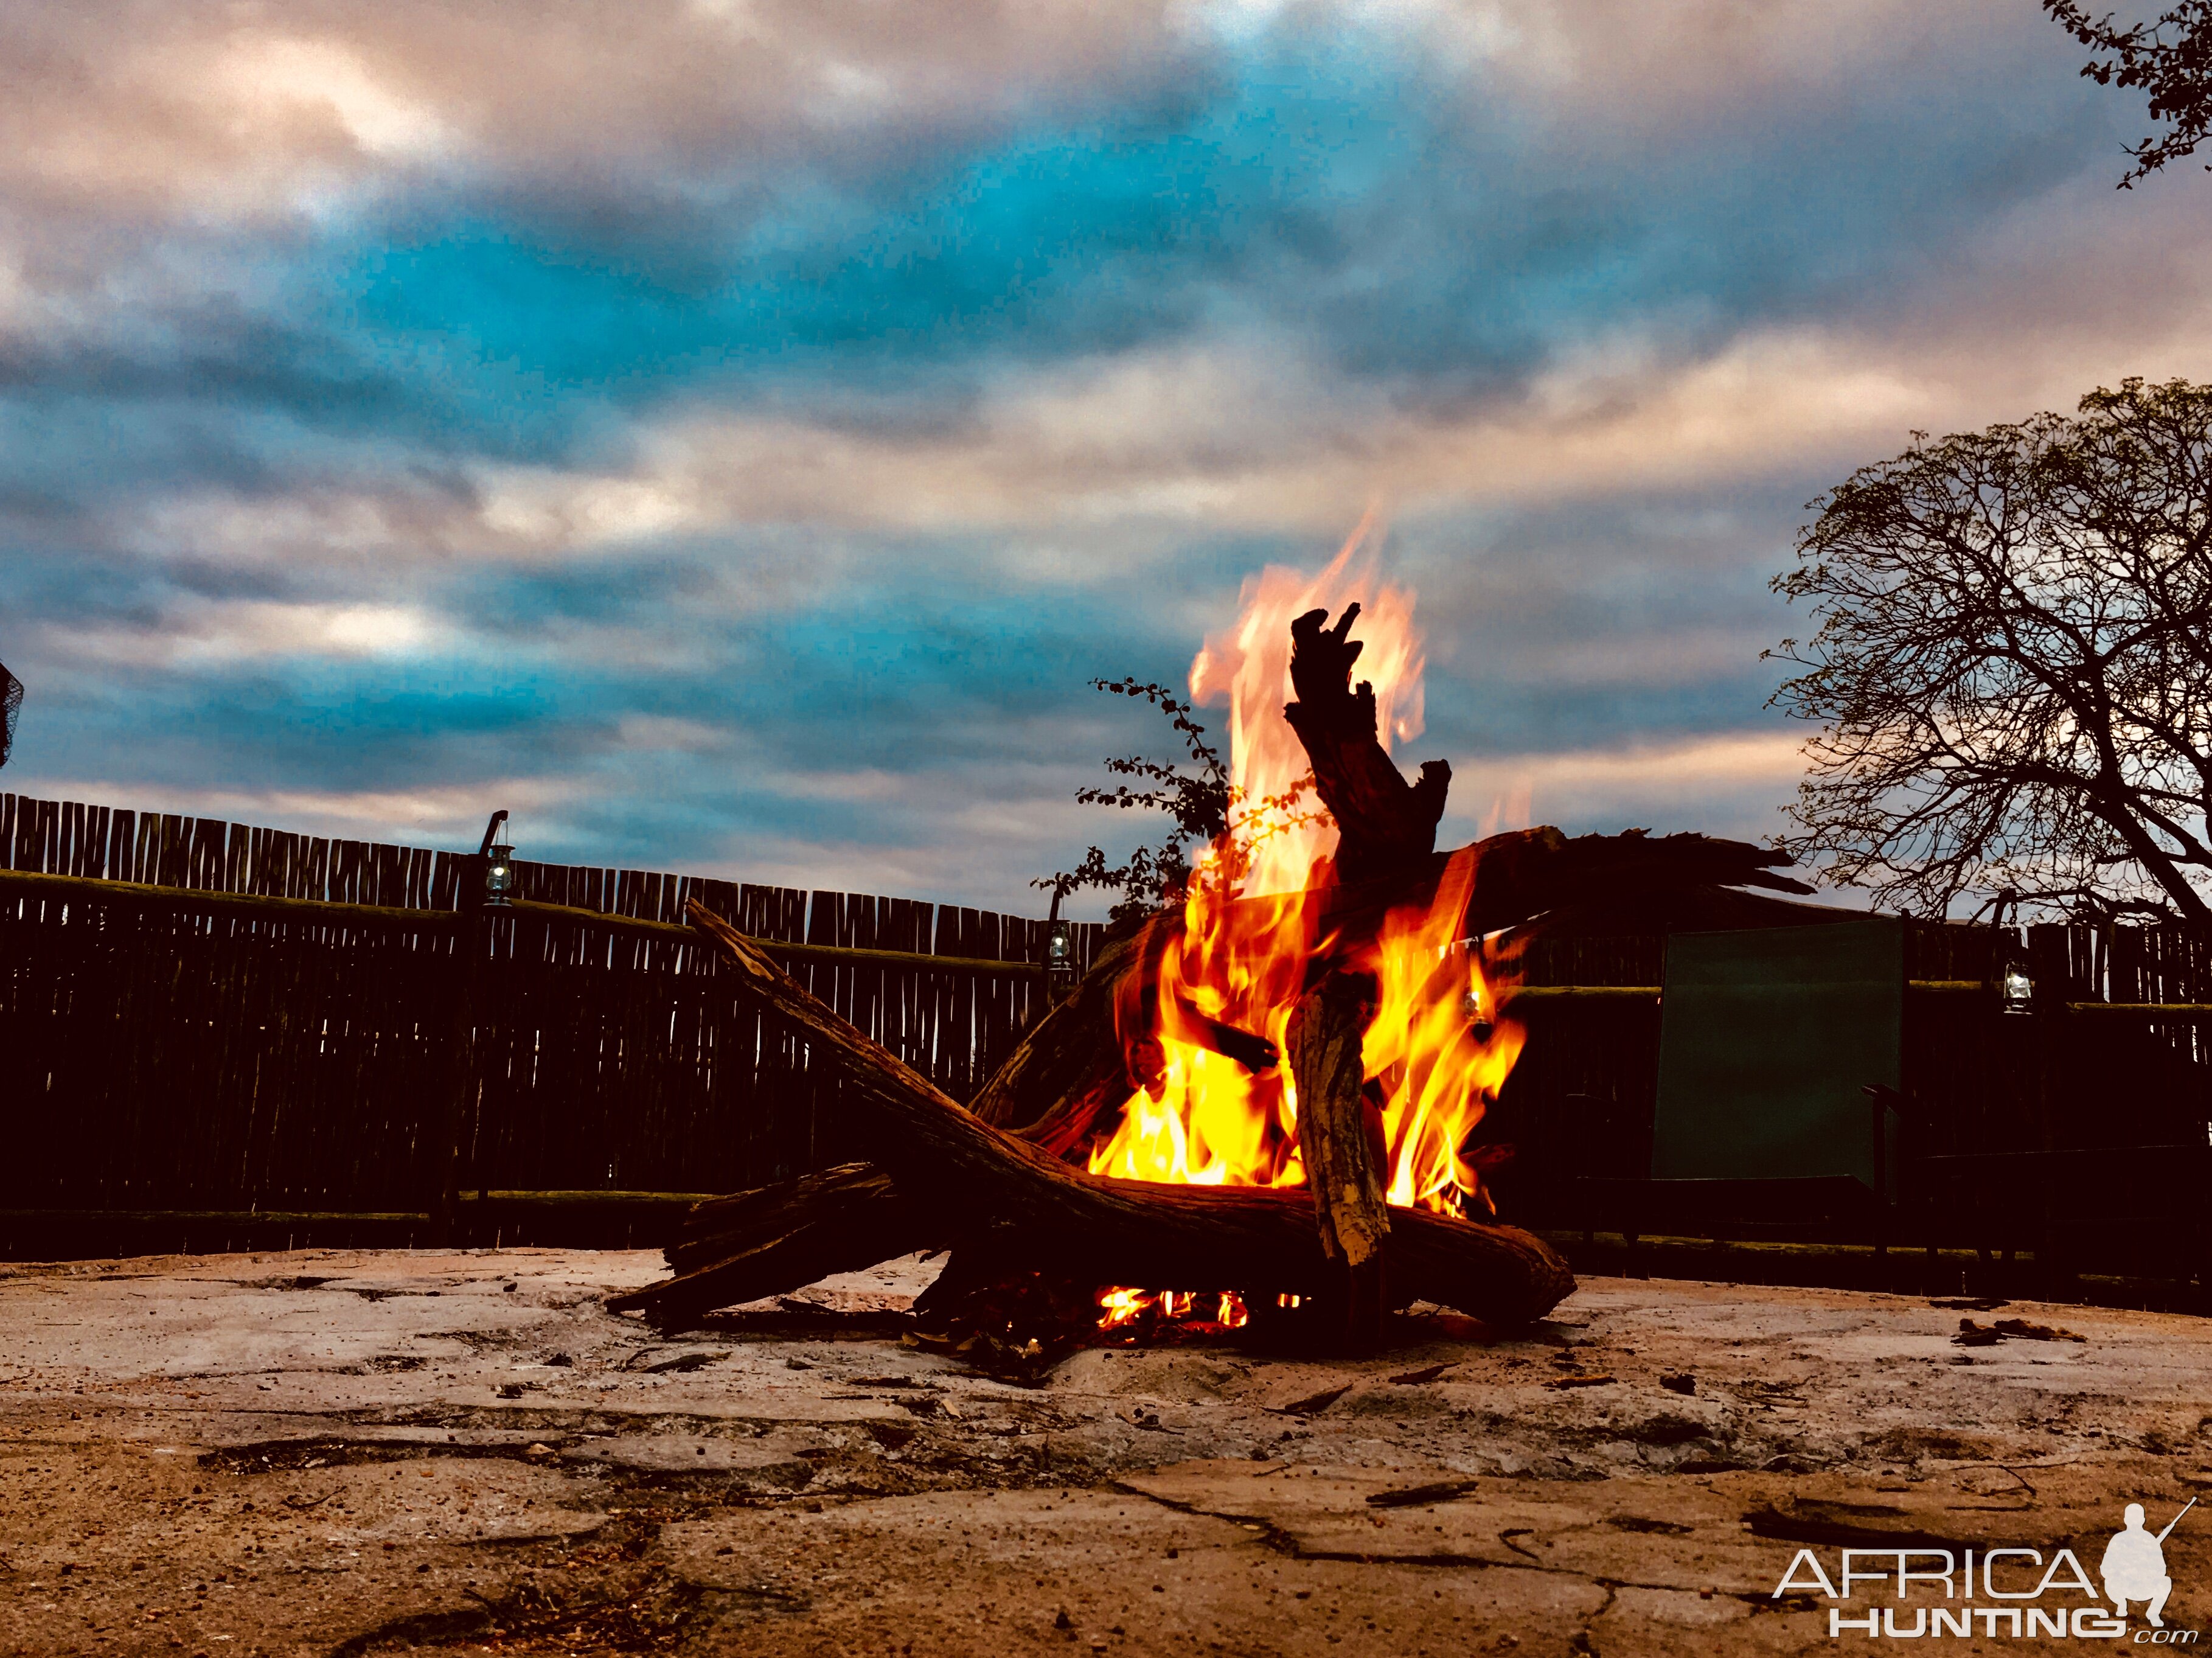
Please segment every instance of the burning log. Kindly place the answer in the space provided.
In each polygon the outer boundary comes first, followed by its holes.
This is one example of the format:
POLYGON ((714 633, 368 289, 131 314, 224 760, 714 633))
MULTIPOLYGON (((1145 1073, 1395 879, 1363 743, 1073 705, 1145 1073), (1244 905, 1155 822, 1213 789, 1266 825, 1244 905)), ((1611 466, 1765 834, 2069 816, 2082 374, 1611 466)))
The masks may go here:
POLYGON ((1178 993, 1174 999, 1175 1021, 1207 1050, 1237 1060, 1249 1073, 1255 1074, 1276 1067, 1281 1057, 1273 1042, 1203 1013, 1187 995, 1178 993))
MULTIPOLYGON (((1001 1260, 1085 1284, 1150 1283, 1247 1287, 1265 1294, 1323 1291, 1332 1276, 1318 1241, 1314 1201, 1305 1189, 1181 1186, 1097 1177, 1076 1169, 1040 1146, 986 1125, 798 986, 725 922, 694 902, 689 914, 738 967, 739 985, 796 1027, 846 1078, 851 1099, 886 1139, 894 1190, 922 1213, 938 1238, 908 1239, 903 1247, 964 1235, 1001 1260)), ((1542 1315, 1573 1287, 1562 1260, 1533 1235, 1437 1214, 1407 1212, 1389 1231, 1382 1254, 1388 1285, 1402 1303, 1426 1298, 1498 1324, 1522 1324, 1542 1315)), ((614 1307, 672 1322, 693 1310, 771 1292, 767 1263, 779 1260, 788 1272, 875 1250, 878 1260, 894 1234, 888 1227, 846 1254, 802 1252, 781 1239, 824 1236, 862 1211, 888 1216, 884 1193, 866 1194, 870 1177, 849 1171, 802 1194, 792 1185, 739 1199, 732 1205, 757 1242, 666 1283, 617 1299, 614 1307)), ((775 1284, 793 1289, 820 1272, 775 1284)))
POLYGON ((1136 1017, 1148 987, 1157 987, 1161 952, 1173 933, 1169 917, 1154 917, 1133 935, 1108 944, 1072 994, 1033 1023, 1012 1054, 979 1092, 969 1109, 984 1123, 1011 1130, 1054 1155, 1065 1155, 1085 1144, 1100 1115, 1118 1109, 1134 1086, 1119 1030, 1136 1017))
POLYGON ((1363 1081, 1362 1032, 1367 1020, 1372 988, 1351 974, 1332 974, 1298 1002, 1289 1019, 1286 1035, 1291 1068, 1296 1083, 1300 1138, 1308 1185, 1312 1191, 1322 1249, 1340 1273, 1334 1296, 1342 1345, 1369 1351, 1379 1345, 1388 1301, 1383 1275, 1385 1250, 1391 1224, 1385 1195, 1387 1154, 1382 1142, 1380 1112, 1369 1102, 1363 1081))

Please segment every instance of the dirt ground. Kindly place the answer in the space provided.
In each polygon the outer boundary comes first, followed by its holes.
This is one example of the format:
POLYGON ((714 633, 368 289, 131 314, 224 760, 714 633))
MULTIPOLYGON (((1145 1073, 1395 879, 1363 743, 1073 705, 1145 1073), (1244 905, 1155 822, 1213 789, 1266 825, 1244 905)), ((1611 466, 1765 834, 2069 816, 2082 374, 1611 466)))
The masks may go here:
MULTIPOLYGON (((362 1655, 410 1652, 933 1655, 1790 1654, 1868 1638, 1829 1621, 1950 1607, 1942 1650, 2078 1649, 2011 1623, 2015 1607, 2087 1607, 2079 1586, 2014 1602, 2067 1546, 2093 1576, 2128 1502, 2144 1504, 2154 1532, 2212 1479, 2212 1323, 2182 1316, 2015 1303, 1992 1310, 1849 1292, 1594 1278, 1537 1329, 1492 1340, 1455 1319, 1402 1320, 1393 1350, 1364 1363, 1283 1362, 1229 1344, 1078 1353, 1036 1388, 992 1380, 901 1339, 902 1311, 932 1269, 898 1262, 670 1341, 601 1306, 603 1295, 659 1276, 657 1254, 509 1249, 210 1256, 0 1268, 0 1655, 362 1655), (2026 1547, 1969 1599, 1924 1582, 1897 1599, 1896 1552, 2026 1547), (1961 1320, 2018 1319, 2078 1335, 1954 1342, 1961 1320), (1844 1548, 1886 1578, 1827 1599, 1797 1558, 1833 1580, 1844 1548)), ((2166 1539, 2166 1631, 2152 1631, 2135 1603, 2124 1645, 2212 1623, 2212 1502, 2166 1539)))

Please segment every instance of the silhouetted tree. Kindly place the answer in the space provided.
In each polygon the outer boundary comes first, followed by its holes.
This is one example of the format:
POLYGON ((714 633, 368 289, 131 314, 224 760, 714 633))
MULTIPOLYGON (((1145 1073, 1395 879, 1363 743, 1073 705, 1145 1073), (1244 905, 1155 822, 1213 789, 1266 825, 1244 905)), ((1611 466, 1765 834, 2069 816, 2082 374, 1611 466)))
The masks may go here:
POLYGON ((1775 591, 1810 605, 1817 631, 1769 653, 1806 670, 1781 686, 1775 702, 1826 728, 1806 747, 1811 771, 1790 812, 1800 831, 1782 842, 1795 856, 1820 858, 1832 877, 1932 914, 1972 894, 2091 912, 2142 908, 2212 922, 2204 891, 2212 877, 2212 386, 2132 380, 2084 397, 2075 417, 2052 414, 1936 440, 1917 432, 1903 456, 1866 468, 1809 506, 1819 516, 1797 538, 1797 566, 1775 579, 1775 591))
POLYGON ((2171 161, 2191 155, 2212 127, 2212 0, 2183 0, 2151 22, 2116 28, 2112 13, 2095 19, 2075 0, 2043 0, 2044 9, 2081 43, 2098 53, 2080 72, 2098 83, 2146 91, 2152 118, 2172 124, 2164 137, 2145 139, 2128 151, 2136 164, 2118 183, 2123 190, 2171 161))

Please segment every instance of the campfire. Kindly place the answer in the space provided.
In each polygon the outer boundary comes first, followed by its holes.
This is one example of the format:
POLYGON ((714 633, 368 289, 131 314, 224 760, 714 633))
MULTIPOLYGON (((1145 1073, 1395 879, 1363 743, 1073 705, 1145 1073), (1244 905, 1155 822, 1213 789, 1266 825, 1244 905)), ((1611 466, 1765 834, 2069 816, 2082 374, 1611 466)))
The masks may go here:
MULTIPOLYGON (((1427 899, 1385 908, 1371 932, 1337 926, 1324 902, 1339 881, 1345 847, 1330 802, 1349 802, 1368 783, 1362 825, 1373 825, 1376 805, 1415 821, 1391 827, 1401 841, 1425 826, 1431 843, 1446 775, 1406 790, 1402 801, 1375 789, 1374 757, 1420 732, 1422 656, 1409 593, 1351 574, 1358 536, 1312 581, 1275 569, 1252 585, 1236 626, 1201 651, 1190 674, 1194 697, 1231 708, 1231 808, 1226 829, 1196 862, 1179 930, 1164 936, 1156 971, 1124 981, 1130 1005, 1116 1011, 1125 1070, 1137 1083, 1086 1155, 1091 1174, 1170 1183, 1284 1187, 1307 1187, 1311 1167, 1334 1171, 1324 1221, 1349 1267, 1370 1260, 1387 1226, 1374 1201, 1455 1215, 1494 1211, 1463 1148, 1519 1053, 1521 1029, 1495 1017, 1498 968, 1462 931, 1474 865, 1472 847, 1452 856, 1427 899), (1326 785, 1301 739, 1306 732, 1334 760, 1352 753, 1365 770, 1333 764, 1326 785), (1353 662, 1366 662, 1370 677, 1351 690, 1353 662), (1298 698, 1285 714, 1285 685, 1298 698)), ((1188 1316, 1190 1297, 1116 1286, 1100 1293, 1101 1327, 1121 1327, 1146 1310, 1170 1321, 1188 1316)), ((1231 1291, 1216 1321, 1239 1328, 1249 1312, 1231 1291)), ((1370 1297, 1356 1315, 1380 1311, 1370 1297)))
POLYGON ((1230 701, 1232 786, 1228 827, 1196 863, 1184 902, 1113 939, 1075 990, 1039 1020, 969 1106, 963 1108, 811 997, 720 918, 694 906, 691 920, 728 954, 743 987, 792 1023, 847 1082, 843 1097, 874 1133, 878 1157, 702 1206, 668 1257, 676 1277, 616 1303, 669 1326, 927 1247, 953 1253, 916 1312, 950 1344, 1015 1363, 1055 1356, 1073 1337, 1283 1327, 1342 1351, 1373 1348, 1390 1312, 1422 1300, 1500 1326, 1540 1318, 1573 1286, 1565 1262, 1531 1233, 1496 1223, 1482 1169, 1499 1151, 1470 1143, 1526 1040, 1510 1013, 1515 927, 1567 902, 1671 887, 1749 884, 1802 893, 1762 848, 1692 835, 1566 836, 1549 828, 1493 836, 1443 856, 1434 849, 1450 771, 1430 760, 1408 783, 1389 750, 1420 732, 1422 655, 1409 594, 1350 572, 1355 541, 1311 582, 1276 571, 1249 586, 1243 615, 1194 664, 1193 694, 1230 701))

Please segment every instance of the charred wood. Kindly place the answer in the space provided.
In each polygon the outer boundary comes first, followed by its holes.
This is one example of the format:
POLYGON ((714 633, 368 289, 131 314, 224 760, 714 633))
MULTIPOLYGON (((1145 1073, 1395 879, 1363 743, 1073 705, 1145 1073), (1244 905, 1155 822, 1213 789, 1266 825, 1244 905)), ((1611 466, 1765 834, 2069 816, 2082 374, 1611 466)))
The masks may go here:
POLYGON ((701 1206, 688 1220, 684 1238, 665 1253, 677 1276, 646 1289, 610 1299, 615 1311, 642 1310, 657 1326, 680 1327, 709 1311, 798 1289, 833 1273, 858 1271, 927 1246, 942 1224, 932 1210, 900 1193, 889 1173, 872 1164, 858 1162, 701 1206))
MULTIPOLYGON (((1176 1186, 1096 1177, 1073 1169, 1048 1151, 981 1121, 806 993, 719 918, 694 904, 690 919, 717 942, 738 970, 738 983, 794 1025, 846 1078, 846 1097, 882 1137, 894 1188, 928 1213, 932 1225, 958 1234, 990 1224, 992 1253, 1069 1283, 1181 1284, 1313 1295, 1330 1279, 1307 1190, 1176 1186)), ((1533 1235, 1422 1212, 1395 1216, 1382 1255, 1392 1300, 1429 1299, 1498 1324, 1520 1324, 1542 1315, 1572 1288, 1565 1264, 1533 1235)), ((820 1272, 763 1288, 756 1251, 695 1271, 681 1299, 691 1305, 727 1304, 735 1296, 702 1302, 722 1282, 749 1290, 748 1299, 810 1281, 820 1272)), ((626 1297, 623 1303, 659 1318, 672 1306, 672 1283, 626 1297)), ((824 1217, 833 1226, 850 1206, 830 1197, 824 1217)))
POLYGON ((1181 920, 1161 915, 1147 922, 1133 936, 1109 944, 1071 995, 1039 1017, 973 1102, 969 1110, 981 1122, 1015 1133, 1057 1157, 1084 1143, 1099 1114, 1116 1110, 1139 1081, 1130 1074, 1121 1032, 1140 1028, 1156 995, 1161 954, 1181 920))
POLYGON ((1380 1117, 1363 1089, 1362 1034, 1370 1014, 1371 985, 1350 974, 1337 973, 1301 999, 1291 1014, 1286 1034, 1289 1062, 1297 1092, 1298 1138, 1322 1248, 1336 1278, 1323 1298, 1334 1310, 1341 1345, 1352 1351, 1371 1351, 1378 1345, 1388 1304, 1384 1257, 1392 1223, 1387 1202, 1380 1117))
POLYGON ((1334 629, 1328 628, 1326 610, 1309 612, 1292 622, 1290 671, 1296 699, 1284 711, 1313 766, 1316 793, 1338 824, 1340 840, 1334 859, 1338 878, 1351 883, 1388 874, 1431 854, 1449 786, 1449 765, 1440 760, 1424 762, 1418 780, 1409 785, 1378 742, 1376 702, 1371 685, 1364 681, 1353 689, 1349 677, 1364 644, 1347 636, 1360 606, 1349 605, 1334 629))

